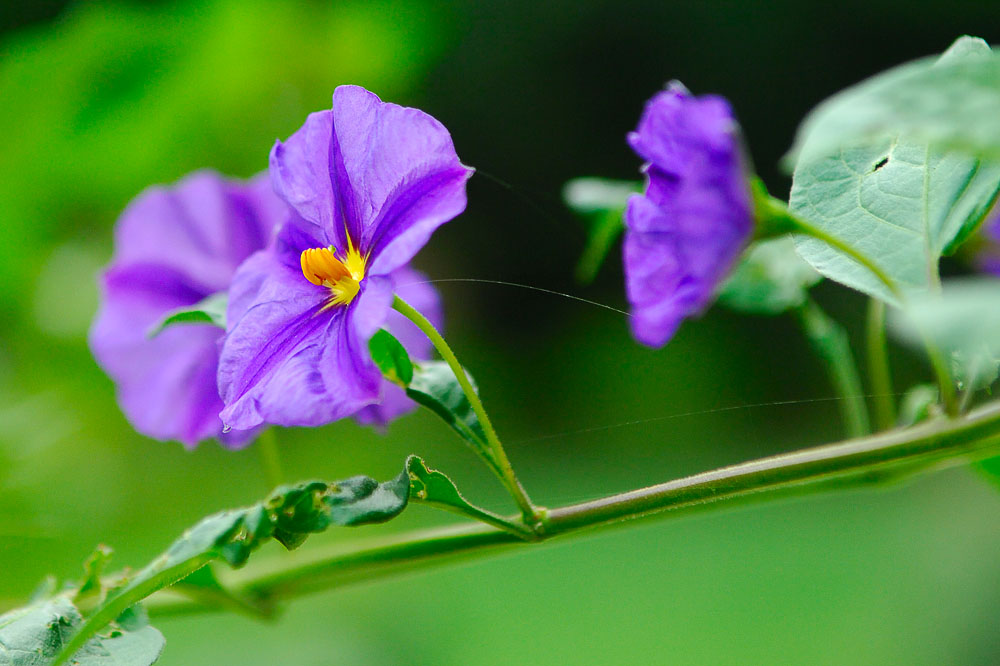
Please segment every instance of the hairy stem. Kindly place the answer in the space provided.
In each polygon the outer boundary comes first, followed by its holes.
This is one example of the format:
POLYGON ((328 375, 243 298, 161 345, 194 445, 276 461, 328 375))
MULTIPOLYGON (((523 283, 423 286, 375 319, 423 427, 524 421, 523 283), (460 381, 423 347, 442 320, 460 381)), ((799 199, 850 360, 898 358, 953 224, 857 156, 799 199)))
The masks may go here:
POLYGON ((425 334, 454 373, 482 427, 493 455, 494 469, 520 509, 526 524, 532 527, 538 523, 541 517, 541 512, 531 501, 515 474, 503 447, 481 402, 464 369, 447 343, 433 325, 418 311, 396 295, 392 306, 411 321, 425 334))
POLYGON ((870 432, 869 418, 862 385, 846 332, 843 327, 826 314, 813 300, 809 299, 795 311, 803 331, 813 348, 825 363, 831 383, 841 398, 839 402, 843 419, 848 437, 862 437, 870 432))
POLYGON ((885 327, 885 304, 877 299, 869 298, 866 326, 866 339, 868 370, 871 383, 876 426, 878 430, 886 430, 894 426, 896 420, 894 394, 889 363, 885 327))
MULTIPOLYGON (((859 481, 880 480, 996 455, 1000 448, 1000 401, 996 401, 956 419, 935 419, 905 430, 896 430, 858 439, 793 452, 726 467, 621 494, 550 510, 542 540, 656 514, 678 516, 697 510, 719 509, 747 502, 827 490, 859 481)), ((226 581, 231 590, 267 604, 331 588, 444 564, 452 561, 530 545, 512 534, 480 524, 397 535, 356 549, 335 543, 332 550, 318 549, 295 558, 275 558, 233 574, 226 581)), ((168 592, 149 599, 148 608, 154 614, 173 614, 216 610, 179 597, 168 592)))

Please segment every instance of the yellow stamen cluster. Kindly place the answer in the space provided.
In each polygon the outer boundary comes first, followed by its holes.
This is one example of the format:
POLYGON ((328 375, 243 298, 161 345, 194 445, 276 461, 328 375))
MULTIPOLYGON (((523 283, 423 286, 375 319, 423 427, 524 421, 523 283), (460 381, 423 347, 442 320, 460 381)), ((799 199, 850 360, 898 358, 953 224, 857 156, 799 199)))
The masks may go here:
POLYGON ((314 284, 327 287, 331 292, 326 308, 349 304, 357 294, 360 288, 360 283, 365 274, 366 257, 360 254, 349 240, 347 251, 342 259, 337 257, 334 247, 324 248, 313 248, 303 251, 300 258, 302 271, 305 278, 314 284))

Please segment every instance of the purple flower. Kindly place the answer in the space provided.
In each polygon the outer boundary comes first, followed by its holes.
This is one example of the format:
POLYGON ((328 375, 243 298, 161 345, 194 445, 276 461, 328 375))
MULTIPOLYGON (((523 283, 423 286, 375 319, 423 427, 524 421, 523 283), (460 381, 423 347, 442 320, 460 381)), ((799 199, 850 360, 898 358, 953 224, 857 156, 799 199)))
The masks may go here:
POLYGON ((405 266, 437 227, 461 213, 466 205, 465 183, 473 171, 459 162, 448 132, 437 120, 418 110, 386 103, 358 86, 341 86, 334 92, 332 110, 311 114, 304 125, 284 143, 277 142, 271 153, 270 171, 275 190, 296 212, 280 230, 274 245, 250 258, 234 277, 227 314, 229 327, 220 357, 219 388, 226 406, 220 415, 227 426, 242 430, 267 422, 284 425, 321 425, 350 415, 369 405, 382 404, 357 415, 360 421, 374 422, 402 408, 369 356, 368 341, 377 330, 387 325, 403 338, 410 335, 390 313, 395 286, 413 281, 405 266))
POLYGON ((993 209, 986 215, 986 219, 982 224, 980 234, 981 241, 976 251, 975 262, 978 269, 1000 276, 1000 205, 994 205, 993 209))
POLYGON ((147 332, 171 310, 191 306, 217 292, 226 290, 240 262, 266 245, 275 227, 287 213, 287 208, 274 194, 265 173, 246 183, 226 180, 213 171, 191 173, 173 187, 153 187, 143 192, 128 206, 116 224, 114 258, 101 277, 101 306, 88 338, 96 360, 116 384, 119 404, 133 426, 141 433, 162 440, 177 439, 190 448, 203 439, 215 436, 232 448, 244 444, 252 433, 222 435, 222 423, 218 415, 223 406, 217 391, 218 344, 223 334, 217 327, 205 324, 174 325, 150 339, 147 332))
POLYGON ((739 130, 727 100, 714 96, 693 97, 681 84, 675 82, 647 102, 637 130, 628 135, 628 143, 646 162, 646 193, 630 197, 625 213, 626 230, 623 251, 627 296, 632 308, 631 327, 636 340, 655 348, 668 342, 684 318, 701 312, 713 299, 717 287, 726 276, 752 235, 753 221, 751 194, 740 145, 739 130))
MULTIPOLYGON (((439 294, 427 281, 427 277, 414 269, 403 267, 393 272, 392 277, 396 285, 395 293, 420 312, 440 331, 444 322, 443 309, 439 294)), ((394 383, 382 380, 382 396, 380 402, 363 407, 352 417, 363 425, 383 426, 399 416, 415 409, 417 404, 407 397, 404 390, 394 383)), ((431 357, 433 347, 429 339, 408 319, 396 311, 390 311, 384 327, 403 344, 411 358, 415 360, 425 360, 431 357)))

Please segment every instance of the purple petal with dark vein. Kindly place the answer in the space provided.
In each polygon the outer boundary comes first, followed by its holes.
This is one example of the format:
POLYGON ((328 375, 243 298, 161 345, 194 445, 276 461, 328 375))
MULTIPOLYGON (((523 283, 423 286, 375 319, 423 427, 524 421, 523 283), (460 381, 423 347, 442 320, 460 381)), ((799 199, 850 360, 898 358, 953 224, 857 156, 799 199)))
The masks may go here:
MULTIPOLYGON (((425 316, 440 331, 443 326, 443 310, 439 292, 428 282, 425 275, 409 267, 403 267, 393 272, 391 277, 395 285, 395 293, 425 316)), ((362 425, 386 426, 391 421, 415 408, 417 404, 409 399, 401 388, 383 379, 381 402, 364 407, 354 417, 362 425)), ((433 347, 426 335, 408 319, 393 309, 388 315, 384 327, 399 340, 413 360, 426 360, 430 358, 433 347)))
POLYGON ((274 224, 281 219, 271 217, 284 208, 274 195, 269 199, 256 181, 258 187, 251 196, 245 196, 242 184, 228 182, 215 172, 199 171, 186 177, 170 188, 153 187, 140 194, 126 209, 116 225, 114 266, 138 263, 163 265, 183 273, 202 286, 207 293, 224 290, 238 265, 252 252, 263 247, 274 224))
POLYGON ((408 263, 427 242, 435 230, 464 211, 467 205, 466 182, 473 172, 460 164, 418 175, 412 180, 400 183, 385 204, 378 217, 371 226, 371 272, 379 274, 386 274, 408 263))
POLYGON ((301 255, 304 250, 328 246, 320 228, 295 214, 293 214, 280 229, 274 243, 274 251, 280 262, 290 269, 301 272, 301 255))
POLYGON ((133 266, 108 271, 102 282, 102 304, 90 333, 90 346, 98 363, 116 384, 119 403, 130 422, 142 434, 163 440, 177 439, 190 448, 203 439, 218 435, 221 428, 218 412, 222 406, 216 387, 217 342, 223 333, 213 326, 199 324, 171 327, 152 339, 147 338, 148 331, 168 310, 188 304, 199 295, 176 273, 150 266, 133 266))
MULTIPOLYGON (((220 437, 222 425, 217 415, 223 404, 217 394, 216 373, 220 332, 214 326, 194 324, 173 327, 148 340, 148 330, 171 309, 189 306, 226 287, 239 262, 266 244, 275 226, 287 215, 288 208, 272 191, 266 173, 246 182, 228 180, 211 171, 193 173, 170 188, 152 188, 138 196, 122 215, 116 227, 116 254, 102 278, 101 308, 90 333, 90 345, 98 361, 117 384, 120 404, 131 422, 140 432, 161 439, 179 439, 189 446, 209 436, 220 437)), ((228 447, 244 443, 253 432, 221 438, 228 447)))
MULTIPOLYGON (((268 389, 276 377, 303 376, 308 384, 310 373, 302 365, 307 357, 318 358, 322 335, 335 311, 321 312, 328 295, 328 290, 312 284, 280 263, 272 252, 264 251, 256 254, 243 264, 233 279, 227 313, 227 334, 221 351, 218 376, 219 392, 226 406, 220 415, 227 426, 241 430, 257 426, 265 420, 264 414, 273 411, 280 394, 289 392, 279 384, 268 394, 268 389), (295 368, 282 367, 296 357, 295 368)), ((298 425, 290 419, 268 421, 281 425, 298 425)), ((311 402, 321 399, 321 380, 319 389, 311 402)), ((318 372, 311 370, 318 380, 318 372)))
POLYGON ((459 162, 448 130, 434 118, 420 110, 382 102, 376 95, 356 86, 339 86, 333 96, 333 130, 336 136, 333 162, 340 187, 353 191, 353 197, 343 197, 356 206, 348 214, 355 215, 360 228, 359 244, 362 250, 371 254, 370 272, 383 275, 406 263, 425 242, 433 230, 462 211, 466 204, 464 184, 473 171, 459 162), (384 258, 379 256, 398 239, 397 247, 384 258))
POLYGON ((320 370, 327 392, 337 407, 337 416, 328 420, 333 420, 354 414, 363 407, 379 401, 383 382, 381 373, 371 358, 368 344, 373 334, 383 326, 390 311, 393 298, 392 283, 387 277, 373 276, 364 281, 362 289, 349 306, 343 308, 345 315, 332 322, 320 362, 320 370))

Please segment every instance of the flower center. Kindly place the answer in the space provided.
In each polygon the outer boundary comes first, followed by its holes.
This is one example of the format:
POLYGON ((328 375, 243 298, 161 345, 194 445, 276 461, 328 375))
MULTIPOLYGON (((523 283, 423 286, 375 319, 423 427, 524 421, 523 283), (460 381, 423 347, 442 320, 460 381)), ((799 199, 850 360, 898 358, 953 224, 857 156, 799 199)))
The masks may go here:
POLYGON ((338 258, 334 247, 324 248, 312 248, 303 251, 300 258, 302 271, 305 278, 315 285, 327 287, 330 291, 330 296, 324 309, 335 306, 349 304, 358 293, 365 274, 366 257, 359 252, 349 240, 347 249, 342 258, 338 258))

